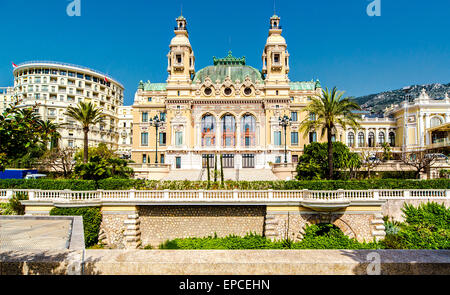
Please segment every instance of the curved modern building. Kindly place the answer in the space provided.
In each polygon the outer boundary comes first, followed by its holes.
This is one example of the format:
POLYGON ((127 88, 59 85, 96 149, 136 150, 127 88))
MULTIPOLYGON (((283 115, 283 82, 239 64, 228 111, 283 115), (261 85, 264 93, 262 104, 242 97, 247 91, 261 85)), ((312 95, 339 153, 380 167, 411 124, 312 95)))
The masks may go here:
POLYGON ((102 142, 113 148, 117 148, 119 140, 118 123, 118 108, 123 105, 124 86, 110 76, 86 67, 57 62, 43 61, 32 61, 19 64, 14 70, 14 93, 20 102, 19 107, 33 106, 38 104, 38 112, 43 120, 50 120, 59 124, 63 124, 59 131, 61 135, 60 146, 83 147, 83 133, 80 125, 73 119, 65 115, 67 107, 77 105, 80 101, 90 102, 101 108, 106 115, 104 123, 94 126, 89 134, 89 143, 94 146, 102 142))

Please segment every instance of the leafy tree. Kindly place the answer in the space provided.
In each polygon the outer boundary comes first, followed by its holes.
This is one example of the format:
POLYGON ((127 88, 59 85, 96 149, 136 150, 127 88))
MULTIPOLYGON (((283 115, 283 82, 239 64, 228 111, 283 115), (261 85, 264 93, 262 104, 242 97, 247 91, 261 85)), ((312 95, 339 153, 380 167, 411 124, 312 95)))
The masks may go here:
POLYGON ((321 130, 321 136, 323 136, 326 131, 327 135, 327 147, 328 171, 327 178, 332 180, 334 167, 333 164, 333 147, 332 136, 336 135, 338 126, 344 129, 348 126, 355 128, 359 126, 357 120, 359 117, 352 111, 356 110, 360 110, 360 106, 349 97, 343 97, 344 92, 338 91, 335 86, 330 92, 327 87, 325 91, 324 89, 321 96, 311 98, 311 103, 305 108, 309 115, 301 123, 300 128, 306 136, 310 131, 321 130))
POLYGON ((26 108, 18 108, 16 103, 6 108, 4 112, 0 114, 0 171, 3 171, 7 166, 12 165, 15 167, 27 166, 33 164, 42 154, 45 148, 43 143, 48 142, 49 134, 42 129, 42 121, 35 111, 37 106, 26 108))
POLYGON ((79 122, 82 126, 83 131, 84 135, 84 155, 83 162, 86 163, 88 162, 88 134, 90 130, 91 125, 95 125, 104 121, 105 116, 100 108, 95 107, 91 102, 86 103, 80 101, 77 107, 68 107, 66 115, 74 119, 79 122))
MULTIPOLYGON (((114 150, 109 149, 105 143, 100 143, 95 147, 88 147, 88 153, 89 157, 98 156, 101 158, 106 159, 117 157, 117 156, 114 151, 114 150)), ((75 154, 74 158, 77 163, 83 162, 84 156, 84 150, 80 148, 75 154)))
MULTIPOLYGON (((327 143, 321 143, 315 142, 305 146, 303 155, 300 156, 297 168, 297 179, 325 179, 329 170, 327 158, 327 143)), ((354 153, 350 152, 349 148, 344 144, 340 142, 333 142, 333 164, 334 168, 342 170, 343 169, 351 169, 351 171, 360 166, 360 162, 355 158, 359 157, 354 153)))

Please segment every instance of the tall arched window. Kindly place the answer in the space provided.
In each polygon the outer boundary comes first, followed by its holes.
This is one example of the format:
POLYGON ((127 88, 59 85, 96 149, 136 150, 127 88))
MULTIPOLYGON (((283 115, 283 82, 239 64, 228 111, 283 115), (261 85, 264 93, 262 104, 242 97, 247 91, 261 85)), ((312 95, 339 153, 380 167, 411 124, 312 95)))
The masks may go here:
POLYGON ((395 134, 394 132, 390 132, 389 135, 389 143, 391 147, 394 147, 395 145, 395 134))
POLYGON ((256 121, 254 116, 247 114, 242 117, 241 122, 241 129, 242 145, 246 147, 253 146, 257 145, 256 144, 256 121))
POLYGON ((435 116, 431 118, 431 127, 439 126, 439 125, 443 124, 442 119, 440 117, 436 116, 435 116))
POLYGON ((203 117, 201 121, 201 132, 202 146, 211 146, 215 145, 215 120, 214 116, 208 114, 203 117))
POLYGON ((363 132, 359 132, 358 135, 358 147, 364 147, 364 143, 365 139, 364 138, 364 134, 363 132))
POLYGON ((355 143, 355 137, 353 132, 349 132, 348 135, 348 137, 347 142, 349 147, 353 147, 355 143))
POLYGON ((236 122, 234 116, 230 115, 226 115, 221 118, 222 131, 222 146, 235 146, 235 142, 236 122))
POLYGON ((370 147, 374 147, 375 143, 375 136, 373 132, 369 132, 368 137, 368 146, 370 147))
POLYGON ((385 136, 384 132, 380 132, 379 135, 379 143, 380 145, 385 143, 385 136))

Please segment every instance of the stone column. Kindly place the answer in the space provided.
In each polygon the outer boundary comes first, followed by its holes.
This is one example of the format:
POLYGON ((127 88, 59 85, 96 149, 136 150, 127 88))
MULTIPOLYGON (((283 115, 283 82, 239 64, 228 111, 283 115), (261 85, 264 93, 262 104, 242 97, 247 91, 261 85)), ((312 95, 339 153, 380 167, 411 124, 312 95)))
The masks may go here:
POLYGON ((112 248, 135 248, 139 247, 141 242, 140 237, 140 230, 139 225, 140 223, 137 206, 131 205, 116 206, 112 205, 104 205, 101 210, 103 215, 99 237, 100 242, 112 248))
POLYGON ((425 119, 424 126, 425 124, 425 129, 426 137, 425 135, 426 140, 425 145, 427 145, 431 143, 430 135, 428 131, 427 130, 430 126, 430 120, 429 115, 430 117, 429 113, 425 113, 425 119))

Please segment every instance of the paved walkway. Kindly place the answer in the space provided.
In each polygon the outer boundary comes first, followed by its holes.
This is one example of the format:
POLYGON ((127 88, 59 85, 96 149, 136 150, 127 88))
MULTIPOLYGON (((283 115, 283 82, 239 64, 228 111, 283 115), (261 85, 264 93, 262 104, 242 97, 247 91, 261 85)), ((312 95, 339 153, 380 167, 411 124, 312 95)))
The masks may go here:
POLYGON ((0 250, 29 250, 36 249, 43 250, 50 249, 59 250, 68 249, 69 245, 71 222, 70 220, 0 220, 0 250))

